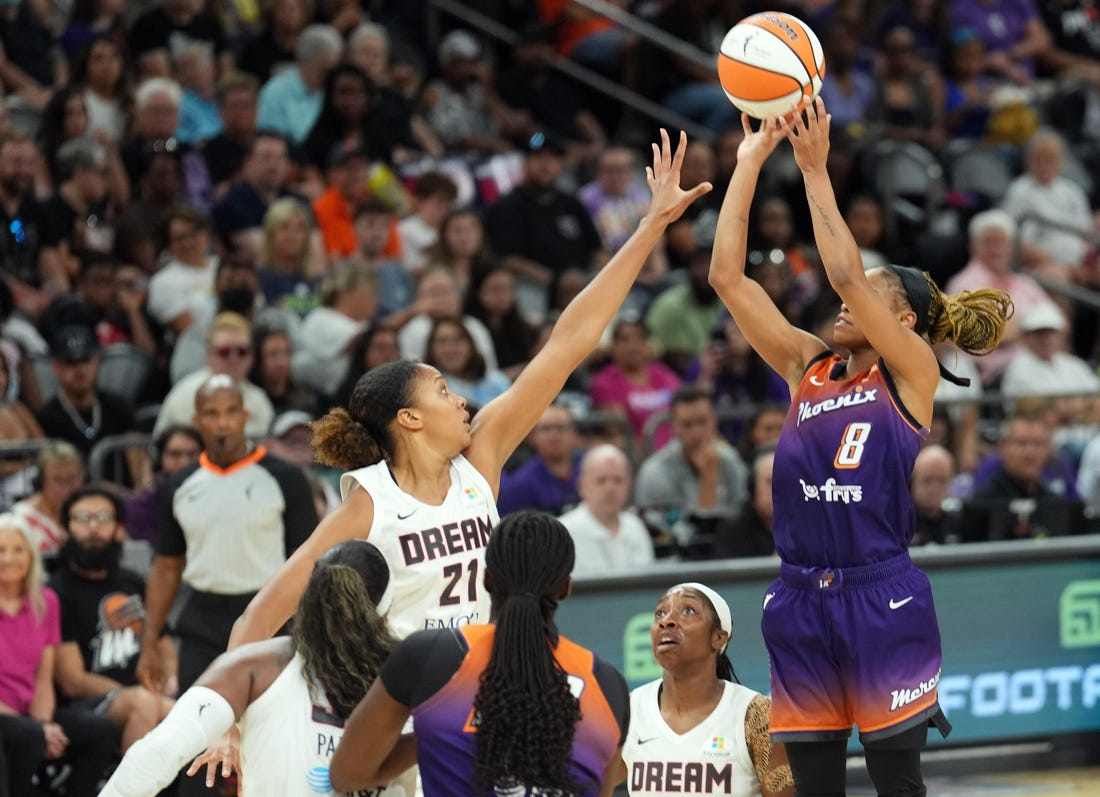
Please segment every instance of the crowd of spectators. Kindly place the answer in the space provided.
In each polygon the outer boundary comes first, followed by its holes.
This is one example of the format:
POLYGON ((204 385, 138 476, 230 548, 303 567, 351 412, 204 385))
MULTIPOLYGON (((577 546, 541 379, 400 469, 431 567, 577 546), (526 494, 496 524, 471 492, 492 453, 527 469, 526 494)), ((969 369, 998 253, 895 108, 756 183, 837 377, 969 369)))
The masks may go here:
MULTIPOLYGON (((656 559, 770 556, 771 455, 789 402, 787 386, 754 354, 706 281, 717 214, 743 134, 714 74, 567 0, 468 0, 517 34, 506 46, 443 14, 429 25, 430 4, 390 0, 270 0, 260 4, 186 0, 15 0, 0 11, 0 359, 0 492, 7 548, 33 547, 54 570, 72 565, 74 525, 111 526, 115 537, 157 544, 159 506, 209 443, 192 428, 204 385, 227 376, 238 386, 246 436, 305 473, 319 515, 336 503, 332 475, 310 461, 308 422, 348 398, 357 378, 377 365, 404 357, 431 363, 476 409, 504 391, 545 339, 561 309, 624 242, 647 208, 644 168, 657 127, 685 119, 697 126, 682 167, 685 185, 709 179, 716 187, 667 231, 597 353, 574 374, 502 477, 501 512, 533 507, 562 515, 592 572, 644 566, 656 559), (651 119, 554 69, 563 57, 667 108, 668 119, 651 119), (77 491, 92 478, 111 484, 104 493, 77 491)), ((972 360, 948 347, 937 352, 949 369, 973 377, 969 389, 943 384, 935 423, 912 477, 921 544, 1051 536, 1094 528, 1100 518, 1100 326, 1094 298, 1100 286, 1100 7, 1092 0, 794 0, 614 0, 615 4, 709 54, 736 20, 763 8, 791 11, 819 32, 828 64, 823 93, 835 131, 829 169, 867 267, 898 261, 926 268, 951 291, 990 286, 1009 292, 1017 311, 997 352, 972 360)), ((750 223, 748 269, 790 320, 829 342, 839 303, 823 276, 796 168, 782 149, 766 169, 750 223)), ((0 706, 42 721, 49 759, 78 737, 22 691, 0 694, 0 706)), ((108 683, 65 648, 57 685, 67 700, 84 699, 108 683)), ((121 702, 110 715, 125 740, 146 719, 149 707, 121 702)), ((42 588, 30 575, 3 588, 11 603, 42 588)), ((57 610, 48 600, 35 609, 36 623, 57 610)), ((112 559, 93 576, 117 578, 112 559)))

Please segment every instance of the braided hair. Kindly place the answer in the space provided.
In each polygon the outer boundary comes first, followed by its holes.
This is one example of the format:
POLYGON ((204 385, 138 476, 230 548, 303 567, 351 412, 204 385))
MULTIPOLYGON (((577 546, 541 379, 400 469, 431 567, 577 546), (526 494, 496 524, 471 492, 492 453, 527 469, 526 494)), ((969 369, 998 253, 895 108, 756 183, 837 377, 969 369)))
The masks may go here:
POLYGON ((377 366, 366 373, 356 383, 346 409, 342 407, 333 408, 326 415, 310 424, 313 434, 313 448, 316 459, 322 464, 343 470, 351 470, 373 464, 393 456, 395 445, 391 424, 400 409, 412 406, 416 380, 423 366, 411 360, 399 360, 377 366))
POLYGON ((390 578, 390 570, 380 551, 372 544, 363 540, 350 540, 333 547, 319 558, 298 607, 292 633, 293 648, 302 658, 302 668, 307 681, 322 689, 337 716, 345 720, 364 696, 376 677, 384 660, 397 643, 376 608, 385 594, 390 578))
POLYGON ((566 674, 553 654, 558 637, 552 614, 570 579, 575 556, 573 541, 564 526, 555 518, 543 513, 526 511, 508 515, 494 531, 486 551, 486 580, 497 614, 492 651, 474 702, 477 730, 473 776, 474 794, 484 794, 497 787, 536 786, 544 793, 573 794, 576 786, 568 769, 576 725, 580 718, 579 700, 569 691, 566 674))
POLYGON ((984 354, 995 348, 1003 337, 1007 321, 1011 317, 1014 308, 1012 300, 1006 293, 988 288, 945 295, 927 272, 908 267, 891 265, 883 270, 895 292, 904 298, 917 317, 913 330, 918 334, 927 335, 932 344, 951 339, 961 350, 971 354, 984 354))

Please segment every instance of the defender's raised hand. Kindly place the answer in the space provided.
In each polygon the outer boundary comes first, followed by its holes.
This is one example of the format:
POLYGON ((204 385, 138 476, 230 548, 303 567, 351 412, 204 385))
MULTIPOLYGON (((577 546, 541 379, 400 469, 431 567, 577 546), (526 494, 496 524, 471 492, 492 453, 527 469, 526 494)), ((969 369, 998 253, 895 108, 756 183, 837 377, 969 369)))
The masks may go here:
POLYGON ((653 165, 646 167, 647 183, 653 196, 647 214, 666 225, 676 220, 692 202, 712 190, 711 182, 703 182, 684 191, 680 186, 680 176, 681 168, 687 146, 687 138, 685 133, 681 131, 678 146, 673 154, 668 132, 661 127, 661 145, 652 144, 653 156, 653 165))
POLYGON ((758 131, 753 131, 747 114, 741 113, 741 121, 744 133, 744 139, 738 147, 737 156, 737 164, 754 165, 762 165, 774 150, 779 141, 786 135, 777 117, 768 117, 762 120, 758 131))

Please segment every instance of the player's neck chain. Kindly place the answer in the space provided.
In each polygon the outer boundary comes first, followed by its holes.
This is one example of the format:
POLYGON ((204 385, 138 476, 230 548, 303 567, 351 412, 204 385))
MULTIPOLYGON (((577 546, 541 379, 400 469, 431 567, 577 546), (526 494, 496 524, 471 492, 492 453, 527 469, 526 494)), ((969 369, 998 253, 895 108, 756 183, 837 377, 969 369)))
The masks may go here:
POLYGON ((90 424, 78 410, 71 403, 62 390, 57 393, 60 405, 76 428, 82 432, 86 439, 91 440, 97 436, 102 422, 102 410, 98 397, 93 391, 92 398, 92 419, 90 424))

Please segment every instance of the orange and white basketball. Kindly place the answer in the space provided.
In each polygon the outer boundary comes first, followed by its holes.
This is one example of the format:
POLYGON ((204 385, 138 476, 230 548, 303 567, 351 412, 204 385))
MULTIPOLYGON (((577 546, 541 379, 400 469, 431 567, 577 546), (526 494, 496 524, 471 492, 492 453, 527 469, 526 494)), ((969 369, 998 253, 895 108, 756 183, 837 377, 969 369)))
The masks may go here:
POLYGON ((724 90, 734 106, 757 119, 773 116, 782 116, 791 112, 793 102, 802 107, 802 95, 818 96, 825 74, 825 59, 820 41, 809 27, 797 18, 783 12, 761 12, 740 21, 725 36, 718 53, 718 75, 724 90))

